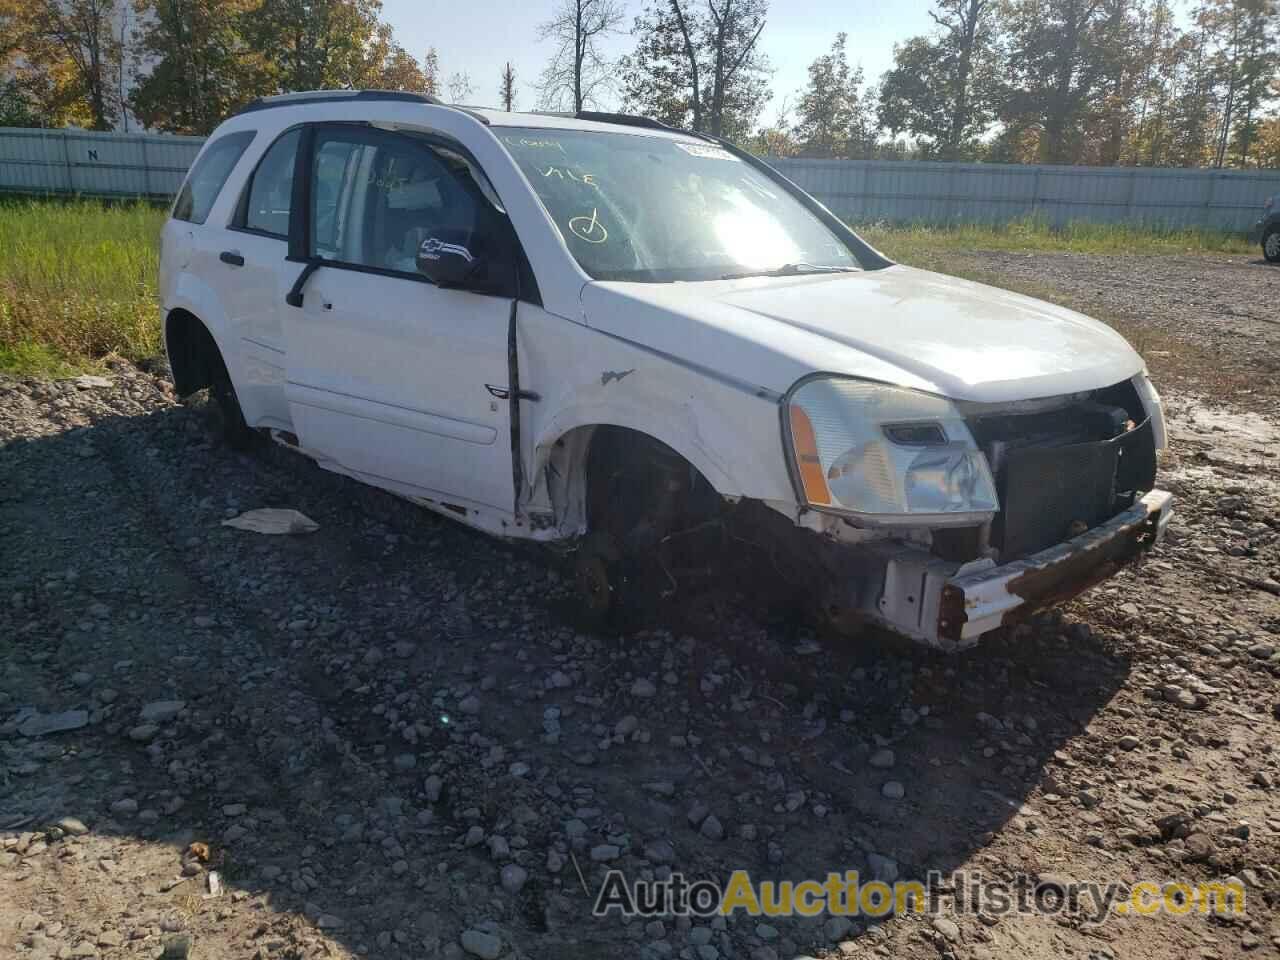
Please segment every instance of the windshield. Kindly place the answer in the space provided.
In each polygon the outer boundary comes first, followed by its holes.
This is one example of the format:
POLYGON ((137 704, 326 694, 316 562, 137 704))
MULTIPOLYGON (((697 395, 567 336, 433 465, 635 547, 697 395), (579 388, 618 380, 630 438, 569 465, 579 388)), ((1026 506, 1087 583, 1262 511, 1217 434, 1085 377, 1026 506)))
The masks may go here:
POLYGON ((594 279, 660 282, 713 279, 774 273, 786 274, 860 269, 847 244, 776 183, 716 144, 630 134, 508 127, 498 134, 525 174, 580 265, 594 279))

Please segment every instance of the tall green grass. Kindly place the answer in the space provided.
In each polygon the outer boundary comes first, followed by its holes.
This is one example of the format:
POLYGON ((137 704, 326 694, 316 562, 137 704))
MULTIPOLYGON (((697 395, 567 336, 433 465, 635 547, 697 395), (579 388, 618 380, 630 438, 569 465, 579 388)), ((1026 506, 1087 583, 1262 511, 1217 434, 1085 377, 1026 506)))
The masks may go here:
POLYGON ((1255 248, 1240 234, 1191 228, 1174 229, 1151 226, 1075 222, 1056 228, 1041 220, 1032 218, 996 225, 959 224, 948 226, 935 226, 919 224, 892 225, 881 222, 854 225, 859 234, 893 258, 910 264, 933 253, 974 251, 1065 252, 1096 254, 1143 255, 1185 253, 1256 253, 1255 248))
POLYGON ((160 348, 156 285, 159 233, 165 212, 145 203, 107 205, 92 201, 17 200, 0 203, 0 372, 59 374, 115 353, 135 360, 155 354, 160 348))

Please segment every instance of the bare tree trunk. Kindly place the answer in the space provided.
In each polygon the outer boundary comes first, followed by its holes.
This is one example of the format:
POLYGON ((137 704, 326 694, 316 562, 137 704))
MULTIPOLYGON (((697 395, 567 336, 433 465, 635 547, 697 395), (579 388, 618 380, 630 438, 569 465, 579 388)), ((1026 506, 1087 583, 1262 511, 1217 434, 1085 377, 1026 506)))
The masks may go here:
POLYGON ((730 31, 733 0, 726 0, 723 11, 717 11, 713 0, 707 0, 717 30, 715 42, 714 70, 711 112, 711 134, 718 137, 723 135, 723 121, 725 93, 732 79, 751 53, 765 25, 762 19, 755 32, 745 44, 733 64, 726 64, 728 36, 730 31))
POLYGON ((583 107, 582 80, 582 72, 586 49, 586 37, 584 33, 583 16, 584 3, 591 0, 575 0, 575 55, 573 84, 574 82, 574 109, 575 113, 581 112, 583 107))
POLYGON ((693 117, 693 129, 700 132, 703 128, 701 95, 698 60, 692 41, 687 22, 678 0, 671 0, 673 9, 683 38, 686 55, 689 61, 691 74, 691 102, 693 117))
POLYGON ((969 122, 969 80, 972 69, 972 57, 975 44, 978 21, 987 0, 969 0, 964 21, 960 52, 960 58, 956 74, 956 99, 946 145, 946 159, 954 160, 958 157, 960 144, 969 122))
POLYGON ((711 113, 711 134, 718 137, 722 135, 723 120, 722 122, 725 79, 724 59, 727 25, 732 12, 732 0, 726 0, 723 12, 716 11, 713 0, 709 0, 709 6, 716 23, 717 32, 715 42, 714 68, 711 113))
POLYGON ((515 81, 516 73, 508 60, 502 74, 500 93, 504 110, 510 113, 513 109, 515 94, 515 81))
POLYGON ((1238 73, 1239 51, 1239 22, 1238 11, 1233 8, 1232 15, 1231 57, 1229 67, 1228 87, 1224 104, 1223 113, 1214 164, 1214 168, 1221 168, 1224 164, 1230 133, 1238 73))
POLYGON ((120 41, 118 71, 117 76, 117 91, 120 114, 123 124, 123 132, 129 133, 129 119, 125 93, 125 71, 124 66, 127 48, 126 43, 126 30, 128 18, 128 5, 122 8, 120 32, 120 41))

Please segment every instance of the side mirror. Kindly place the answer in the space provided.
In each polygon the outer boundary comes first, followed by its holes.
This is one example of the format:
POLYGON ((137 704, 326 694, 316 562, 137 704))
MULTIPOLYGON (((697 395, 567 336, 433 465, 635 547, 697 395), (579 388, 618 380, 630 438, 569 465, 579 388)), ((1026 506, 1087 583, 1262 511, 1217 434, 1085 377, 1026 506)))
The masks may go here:
POLYGON ((442 286, 463 286, 473 279, 483 275, 484 257, 474 243, 470 247, 465 235, 460 231, 437 230, 420 242, 416 258, 416 265, 419 272, 433 283, 442 286))

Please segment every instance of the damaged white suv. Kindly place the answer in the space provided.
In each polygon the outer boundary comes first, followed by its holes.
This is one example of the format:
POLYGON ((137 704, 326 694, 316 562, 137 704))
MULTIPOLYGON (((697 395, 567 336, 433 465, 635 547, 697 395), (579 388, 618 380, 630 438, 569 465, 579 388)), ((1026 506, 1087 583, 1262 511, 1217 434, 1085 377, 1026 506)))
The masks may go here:
POLYGON ((210 388, 230 440, 243 445, 266 433, 334 469, 493 534, 574 546, 585 605, 606 612, 629 563, 655 563, 672 586, 680 582, 680 553, 712 529, 804 588, 816 612, 842 624, 872 622, 945 650, 963 647, 1036 608, 1078 593, 1158 541, 1170 516, 1170 495, 1155 489, 1156 451, 1166 443, 1161 404, 1135 351, 1109 327, 1051 304, 891 263, 789 180, 732 145, 635 117, 534 115, 454 108, 408 93, 308 93, 258 101, 216 129, 193 165, 162 235, 161 292, 167 350, 179 394, 210 388))

